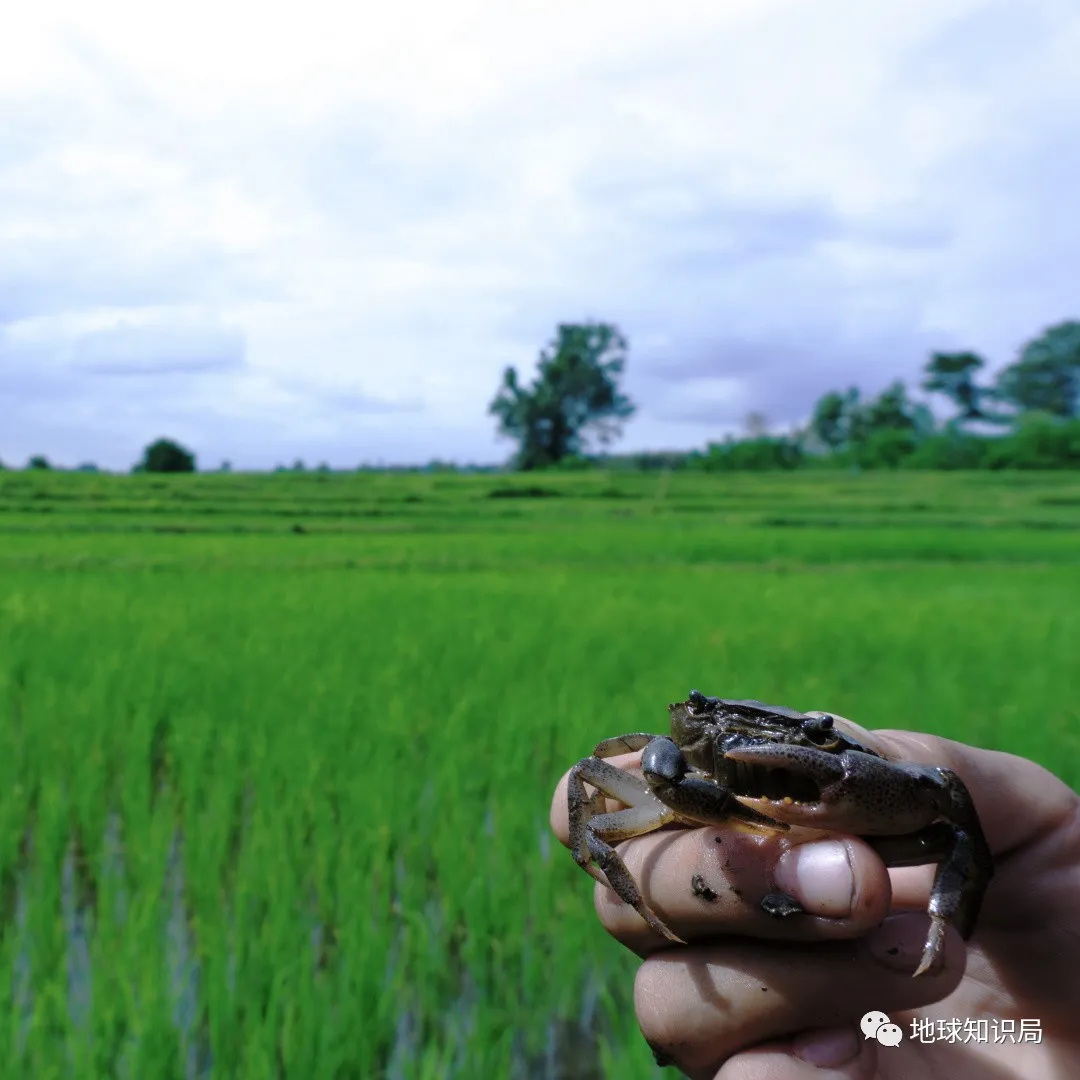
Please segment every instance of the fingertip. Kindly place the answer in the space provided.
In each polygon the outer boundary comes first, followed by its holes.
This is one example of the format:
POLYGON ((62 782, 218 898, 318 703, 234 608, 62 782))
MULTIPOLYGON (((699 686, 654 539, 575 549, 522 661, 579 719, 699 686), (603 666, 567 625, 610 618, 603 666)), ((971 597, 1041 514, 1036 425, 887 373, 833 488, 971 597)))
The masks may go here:
POLYGON ((562 775, 558 782, 552 800, 549 815, 550 826, 555 835, 564 846, 569 846, 567 793, 569 770, 562 775))

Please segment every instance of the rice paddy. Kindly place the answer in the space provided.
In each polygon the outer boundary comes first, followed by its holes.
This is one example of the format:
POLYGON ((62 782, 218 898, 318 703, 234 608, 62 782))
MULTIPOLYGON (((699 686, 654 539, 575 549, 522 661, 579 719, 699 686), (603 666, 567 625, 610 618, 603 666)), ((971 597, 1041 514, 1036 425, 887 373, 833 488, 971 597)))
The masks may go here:
POLYGON ((637 1031, 631 1003, 635 960, 605 934, 592 913, 591 884, 547 831, 549 799, 558 775, 603 736, 664 725, 667 704, 690 690, 838 711, 871 727, 913 727, 1033 757, 1080 787, 1080 478, 1075 474, 809 474, 776 476, 606 473, 553 475, 333 474, 130 476, 0 472, 0 1005, 0 1056, 9 1077, 450 1078, 641 1078, 661 1076, 637 1031))

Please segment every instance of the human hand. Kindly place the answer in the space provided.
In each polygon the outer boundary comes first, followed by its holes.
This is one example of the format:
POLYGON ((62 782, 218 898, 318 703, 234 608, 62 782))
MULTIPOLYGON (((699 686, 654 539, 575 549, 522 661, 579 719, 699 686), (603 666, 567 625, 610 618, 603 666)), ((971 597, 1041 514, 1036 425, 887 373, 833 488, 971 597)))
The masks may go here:
MULTIPOLYGON (((674 947, 655 933, 605 885, 595 886, 595 910, 610 933, 644 959, 634 985, 639 1026, 660 1061, 678 1066, 691 1080, 842 1080, 889 1080, 930 1075, 997 1080, 1039 1080, 1080 1074, 1080 797, 1045 769, 1026 759, 907 731, 866 731, 837 717, 859 740, 893 759, 949 767, 965 780, 997 863, 974 935, 967 943, 950 927, 942 967, 912 979, 926 936, 926 912, 934 866, 888 869, 865 841, 797 830, 775 836, 724 827, 661 831, 620 844, 618 849, 653 910, 688 944, 674 947), (912 1021, 987 1020, 1038 1020, 1042 1042, 922 1041, 911 1038, 912 1021), (888 1047, 862 1036, 857 1021, 868 1011, 884 1011, 905 1033, 900 1046, 888 1047), (798 899, 808 914, 778 920, 759 909, 761 896, 779 890, 798 899)), ((551 810, 551 826, 564 845, 568 843, 566 775, 557 787, 551 810)), ((621 768, 636 770, 641 753, 608 759, 621 768)))

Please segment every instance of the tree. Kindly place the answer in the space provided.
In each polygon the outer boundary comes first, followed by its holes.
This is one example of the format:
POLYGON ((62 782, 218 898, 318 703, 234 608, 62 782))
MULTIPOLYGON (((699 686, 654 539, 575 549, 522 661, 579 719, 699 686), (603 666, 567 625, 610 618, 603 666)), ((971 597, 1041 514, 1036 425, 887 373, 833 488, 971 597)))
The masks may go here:
POLYGON ((809 428, 816 440, 835 454, 844 451, 854 463, 868 467, 883 465, 893 467, 934 429, 934 418, 926 406, 912 401, 903 382, 896 380, 874 399, 863 402, 859 390, 853 386, 843 393, 835 391, 825 394, 815 405, 809 428))
POLYGON ((959 410, 957 421, 961 424, 969 421, 991 419, 982 406, 983 399, 993 394, 990 388, 978 386, 974 380, 975 374, 986 365, 982 356, 971 352, 945 353, 934 352, 924 368, 925 376, 921 386, 929 393, 939 393, 949 398, 959 410))
POLYGON ((933 416, 927 406, 911 401, 903 380, 895 380, 879 396, 854 410, 851 422, 850 446, 856 463, 865 468, 896 467, 915 450, 919 443, 934 430, 933 416))
POLYGON ((46 457, 42 455, 35 455, 29 458, 26 468, 30 470, 51 470, 52 466, 46 457))
POLYGON ((591 323, 559 325, 556 338, 540 356, 537 375, 529 388, 521 386, 515 368, 505 368, 502 385, 489 406, 489 413, 499 419, 499 434, 515 439, 519 445, 515 466, 525 470, 554 465, 583 451, 587 437, 593 436, 604 446, 619 434, 621 421, 633 415, 636 406, 617 387, 624 368, 627 343, 614 325, 591 323))
POLYGON ((819 441, 830 450, 837 451, 847 444, 852 434, 852 422, 858 407, 860 395, 858 388, 852 387, 842 394, 835 391, 827 392, 815 405, 809 428, 819 441))
POLYGON ((194 472, 196 468, 195 455, 170 439, 160 438, 145 448, 143 459, 135 468, 135 472, 167 473, 194 472))
POLYGON ((1015 407, 1019 412, 1038 411, 1062 418, 1080 417, 1080 321, 1066 321, 1049 328, 1023 348, 1018 359, 1000 371, 996 381, 996 396, 1015 407))
POLYGON ((914 435, 926 434, 933 430, 933 419, 926 407, 911 401, 903 380, 895 380, 876 398, 856 409, 852 418, 852 441, 859 441, 876 432, 885 430, 908 432, 914 435))

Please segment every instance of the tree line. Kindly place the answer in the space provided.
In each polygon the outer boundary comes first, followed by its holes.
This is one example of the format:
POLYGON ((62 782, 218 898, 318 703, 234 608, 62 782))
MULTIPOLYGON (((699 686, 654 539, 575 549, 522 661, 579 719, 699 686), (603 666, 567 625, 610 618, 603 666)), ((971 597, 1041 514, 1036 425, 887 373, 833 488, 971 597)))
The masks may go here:
MULTIPOLYGON (((613 455, 606 450, 638 407, 621 388, 629 345, 615 325, 595 322, 559 325, 554 340, 541 352, 535 377, 528 386, 510 366, 487 410, 497 420, 498 432, 519 444, 509 464, 519 470, 588 468, 595 465, 638 468, 691 468, 711 471, 792 469, 801 467, 912 468, 933 469, 1080 468, 1080 321, 1066 321, 1049 327, 1022 348, 1016 360, 1002 368, 992 382, 981 381, 987 362, 974 352, 933 352, 924 366, 921 389, 948 402, 954 412, 941 423, 925 401, 915 400, 903 380, 895 380, 877 396, 865 399, 858 387, 827 391, 813 406, 808 423, 783 435, 770 434, 764 416, 747 416, 745 435, 708 443, 703 450, 613 455)), ((172 439, 160 438, 147 446, 132 472, 195 472, 196 455, 172 439)), ((50 469, 47 458, 37 454, 26 463, 29 469, 50 469)), ((427 468, 453 470, 453 463, 433 462, 427 468)), ((303 463, 295 462, 292 471, 304 471, 303 463)), ((77 471, 98 471, 91 463, 77 471)))
POLYGON ((940 423, 927 403, 913 398, 903 380, 896 380, 874 398, 864 398, 858 387, 828 391, 814 404, 808 424, 783 435, 769 434, 763 416, 750 414, 745 435, 708 443, 704 450, 624 455, 586 452, 586 445, 605 447, 637 408, 618 386, 625 370, 627 342, 614 325, 593 323, 560 325, 554 342, 541 354, 535 380, 525 388, 513 368, 508 368, 488 411, 498 419, 499 432, 519 443, 512 462, 517 469, 584 468, 596 464, 650 468, 697 468, 711 471, 792 469, 802 467, 965 469, 992 468, 1080 468, 1080 321, 1066 321, 1050 327, 1023 347, 1015 361, 1000 370, 992 383, 980 381, 987 362, 974 352, 934 352, 924 366, 921 390, 947 400, 954 414, 940 423))

